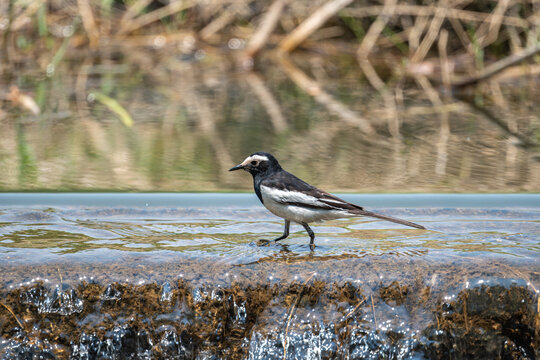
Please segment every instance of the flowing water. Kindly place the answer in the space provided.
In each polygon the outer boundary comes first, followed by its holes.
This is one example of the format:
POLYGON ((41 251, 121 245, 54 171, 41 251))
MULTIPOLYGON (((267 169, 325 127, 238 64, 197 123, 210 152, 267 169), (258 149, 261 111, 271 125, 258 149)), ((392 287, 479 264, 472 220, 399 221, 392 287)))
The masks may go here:
POLYGON ((313 251, 301 226, 293 226, 290 239, 264 247, 255 246, 256 239, 276 237, 282 230, 282 222, 262 208, 254 194, 11 194, 0 194, 0 288, 3 307, 0 311, 0 355, 3 359, 40 357, 47 358, 97 359, 102 358, 292 359, 343 358, 353 359, 386 358, 404 359, 482 357, 538 358, 539 341, 540 235, 540 195, 364 195, 342 194, 344 198, 380 212, 426 225, 427 232, 369 218, 346 219, 314 224, 317 245, 313 251))

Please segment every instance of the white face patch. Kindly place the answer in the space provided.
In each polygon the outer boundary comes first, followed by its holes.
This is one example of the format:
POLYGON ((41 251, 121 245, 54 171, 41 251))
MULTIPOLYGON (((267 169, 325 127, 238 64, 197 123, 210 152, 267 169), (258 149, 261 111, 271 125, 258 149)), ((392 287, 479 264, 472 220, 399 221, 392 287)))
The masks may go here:
POLYGON ((261 162, 262 161, 268 161, 268 159, 266 156, 260 155, 255 155, 247 157, 244 161, 243 161, 241 165, 244 166, 252 162, 253 161, 261 162))

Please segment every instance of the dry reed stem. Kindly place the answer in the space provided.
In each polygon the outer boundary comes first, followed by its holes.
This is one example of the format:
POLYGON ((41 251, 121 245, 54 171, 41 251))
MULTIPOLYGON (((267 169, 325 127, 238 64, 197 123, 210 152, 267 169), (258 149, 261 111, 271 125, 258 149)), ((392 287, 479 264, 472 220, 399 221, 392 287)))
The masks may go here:
POLYGON ((184 83, 184 95, 181 100, 184 102, 184 105, 188 111, 192 112, 196 119, 200 130, 211 140, 210 143, 214 149, 219 166, 223 170, 228 169, 233 162, 231 155, 221 136, 219 136, 216 125, 217 121, 211 106, 208 100, 199 94, 194 86, 197 82, 192 79, 186 79, 184 83))
POLYGON ((336 100, 322 89, 318 82, 310 78, 287 59, 284 57, 280 59, 280 65, 294 83, 308 94, 312 96, 318 102, 327 108, 330 112, 335 114, 345 122, 358 127, 362 131, 366 134, 371 135, 376 135, 375 131, 368 120, 358 115, 343 104, 336 100))
MULTIPOLYGON (((448 157, 448 144, 450 136, 450 128, 448 118, 448 112, 442 112, 440 115, 441 125, 439 134, 439 138, 436 144, 437 153, 435 167, 435 174, 440 175, 446 174, 446 170, 448 157)), ((415 79, 424 90, 432 104, 439 107, 443 106, 444 104, 438 92, 433 87, 426 76, 416 76, 415 79)))
POLYGON ((289 312, 287 319, 286 327, 284 337, 284 349, 283 360, 285 360, 287 355, 288 343, 288 338, 289 327, 291 323, 294 312, 301 298, 303 293, 306 286, 309 282, 317 273, 315 271, 304 283, 304 284, 301 290, 297 296, 289 312))
POLYGON ((386 105, 385 108, 388 115, 389 127, 391 133, 393 137, 397 138, 401 137, 399 129, 399 121, 397 113, 397 107, 394 98, 387 88, 385 84, 376 72, 369 60, 368 56, 377 41, 389 18, 393 13, 396 4, 396 0, 386 0, 382 11, 373 24, 369 28, 367 33, 357 51, 357 59, 360 66, 366 77, 370 83, 382 96, 386 105))
POLYGON ((422 88, 426 94, 431 103, 436 106, 443 106, 443 102, 440 97, 439 94, 433 87, 429 81, 427 77, 420 75, 416 75, 414 78, 416 81, 422 88))
POLYGON ((442 29, 440 33, 438 44, 438 50, 440 58, 441 72, 442 81, 445 88, 447 94, 449 94, 450 86, 450 74, 451 72, 447 54, 448 32, 446 29, 442 29))
POLYGON ((347 319, 359 309, 359 308, 367 299, 365 297, 345 316, 345 319, 347 319))
POLYGON ((447 171, 448 153, 448 144, 450 137, 450 127, 448 117, 448 113, 440 113, 440 118, 441 122, 439 134, 439 138, 436 145, 437 151, 435 167, 435 173, 438 175, 445 175, 447 171))
POLYGON ((276 132, 283 132, 289 127, 286 120, 282 113, 279 102, 275 98, 258 74, 254 73, 249 73, 245 78, 248 84, 258 98, 261 104, 263 105, 269 116, 272 124, 276 132))
POLYGON ((235 18, 238 12, 236 6, 231 5, 226 9, 221 11, 220 15, 208 24, 199 32, 199 35, 202 40, 207 41, 214 35, 222 29, 231 23, 235 18))
MULTIPOLYGON (((396 5, 393 15, 396 16, 404 16, 429 17, 436 16, 437 12, 441 10, 440 7, 434 6, 410 5, 396 5)), ((447 7, 449 8, 443 8, 445 17, 450 18, 458 19, 462 21, 479 22, 483 22, 491 15, 485 13, 447 7)), ((383 11, 384 6, 372 6, 357 8, 348 8, 341 11, 344 16, 356 17, 359 18, 377 16, 383 11)), ((517 17, 507 16, 501 16, 501 23, 507 25, 527 29, 537 20, 532 17, 525 19, 517 17)))
POLYGON ((91 6, 87 0, 77 0, 78 9, 83 23, 84 28, 88 36, 91 48, 96 48, 99 43, 99 38, 100 34, 95 21, 91 6))
POLYGON ((172 2, 165 6, 157 9, 151 12, 127 21, 123 27, 122 25, 118 33, 120 35, 125 35, 149 24, 159 20, 164 17, 170 16, 178 12, 182 11, 191 7, 195 4, 193 1, 185 0, 187 1, 178 0, 172 2))
POLYGON ((77 112, 80 117, 90 117, 90 113, 87 108, 87 91, 86 93, 88 78, 88 73, 87 68, 92 65, 92 61, 89 57, 85 57, 82 63, 79 68, 75 81, 75 92, 77 112))
POLYGON ((1 305, 7 310, 9 311, 14 318, 20 327, 22 331, 23 329, 24 331, 24 327, 11 308, 7 305, 1 302, 0 301, 0 305, 1 305))
MULTIPOLYGON (((506 32, 510 46, 510 49, 511 53, 516 53, 523 50, 520 37, 517 30, 515 28, 511 27, 506 27, 506 32)), ((528 46, 534 46, 534 44, 532 44, 528 46)))
POLYGON ((408 36, 409 50, 412 53, 417 50, 420 44, 420 39, 426 28, 429 22, 429 18, 426 16, 416 16, 415 23, 413 27, 408 36))
POLYGON ((349 4, 354 0, 331 0, 319 8, 305 20, 280 42, 279 46, 279 50, 286 53, 292 51, 309 36, 323 25, 328 19, 349 4))
MULTIPOLYGON (((433 17, 429 27, 426 35, 420 44, 417 50, 410 59, 411 63, 417 63, 423 60, 436 39, 439 33, 439 31, 444 21, 446 12, 446 6, 439 6, 436 11, 433 17)), ((446 5, 446 0, 442 0, 438 3, 446 5)))
POLYGON ((138 15, 142 10, 152 2, 152 0, 137 0, 135 3, 128 7, 127 11, 125 12, 120 21, 120 26, 122 27, 134 17, 138 15))
POLYGON ((367 58, 372 49, 385 26, 389 18, 394 12, 397 0, 385 0, 384 6, 374 23, 372 23, 368 31, 364 37, 357 51, 357 58, 367 58))
POLYGON ((467 52, 471 57, 474 57, 474 51, 472 48, 471 44, 470 39, 463 27, 459 19, 451 17, 448 18, 448 19, 454 31, 460 40, 462 46, 467 52))
POLYGON ((10 27, 10 31, 15 31, 19 30, 23 27, 29 23, 30 18, 34 16, 42 4, 46 0, 37 0, 32 2, 31 2, 21 14, 16 16, 11 22, 10 27))
POLYGON ((445 112, 463 112, 466 108, 462 104, 458 103, 453 103, 449 104, 445 104, 441 106, 431 106, 427 107, 419 106, 412 106, 408 108, 402 112, 404 116, 413 116, 426 115, 437 114, 445 112))
POLYGON ((269 7, 255 32, 250 39, 245 49, 245 56, 252 57, 262 48, 275 28, 283 11, 283 10, 290 0, 275 0, 269 7))
POLYGON ((452 82, 452 85, 456 87, 462 87, 472 85, 486 80, 492 77, 507 68, 513 65, 523 61, 539 53, 540 53, 540 44, 536 44, 535 46, 526 49, 519 53, 511 55, 493 63, 485 67, 484 69, 474 76, 457 79, 452 82))
POLYGON ((382 93, 385 87, 384 83, 378 75, 368 59, 369 53, 370 53, 387 22, 389 17, 393 12, 397 0, 385 0, 385 4, 383 9, 375 21, 371 25, 363 39, 357 51, 357 59, 361 68, 371 85, 380 92, 382 93))
POLYGON ((497 39, 504 15, 508 7, 510 0, 499 0, 495 8, 485 19, 476 32, 478 42, 481 47, 485 47, 493 42, 497 39))

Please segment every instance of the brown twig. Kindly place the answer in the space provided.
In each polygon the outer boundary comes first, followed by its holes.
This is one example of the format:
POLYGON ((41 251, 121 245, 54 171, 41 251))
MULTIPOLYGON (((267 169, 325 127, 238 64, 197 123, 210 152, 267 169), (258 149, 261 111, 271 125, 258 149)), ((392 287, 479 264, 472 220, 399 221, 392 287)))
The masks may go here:
POLYGON ((330 94, 326 93, 318 83, 318 82, 310 78, 287 59, 283 56, 280 60, 280 65, 289 76, 294 83, 301 88, 308 94, 314 97, 314 99, 323 105, 331 112, 335 114, 344 121, 350 124, 357 126, 365 133, 369 135, 375 135, 376 133, 370 122, 349 109, 343 104, 334 99, 330 94))
MULTIPOLYGON (((446 6, 442 6, 437 8, 431 22, 426 35, 413 55, 410 60, 412 63, 416 63, 422 61, 425 57, 434 42, 439 34, 439 31, 444 21, 447 9, 446 6)), ((445 5, 446 1, 441 0, 441 4, 445 5)))
POLYGON ((387 22, 389 17, 394 11, 396 0, 385 0, 385 4, 381 12, 375 21, 371 25, 357 50, 357 58, 360 66, 371 85, 381 93, 385 87, 384 83, 378 75, 368 59, 369 53, 370 53, 387 22))
POLYGON ((345 319, 349 318, 350 316, 356 312, 359 308, 367 299, 365 297, 348 313, 345 317, 345 319))
POLYGON ((22 330, 24 330, 24 327, 11 308, 7 305, 1 302, 0 301, 0 305, 1 305, 6 309, 9 311, 14 318, 22 330))
POLYGON ((129 22, 136 16, 147 6, 153 1, 151 0, 137 0, 137 1, 130 6, 129 6, 127 10, 122 17, 120 21, 120 26, 123 27, 127 21, 128 22, 129 22))
POLYGON ((281 110, 280 105, 258 74, 254 73, 247 74, 245 79, 267 112, 274 128, 277 133, 282 132, 288 128, 287 122, 281 110))
POLYGON ((386 105, 385 109, 388 115, 389 125, 392 135, 396 138, 400 138, 399 127, 399 121, 397 113, 397 107, 394 98, 387 88, 385 84, 377 73, 369 60, 368 56, 385 26, 390 15, 395 11, 396 0, 386 0, 381 13, 370 27, 367 33, 357 51, 357 59, 360 66, 366 77, 372 86, 382 95, 386 105))
MULTIPOLYGON (((400 5, 396 5, 393 15, 400 16, 410 16, 425 17, 434 16, 442 7, 432 6, 410 5, 400 5)), ((450 8, 443 8, 446 18, 452 18, 470 22, 484 22, 490 15, 489 13, 485 13, 460 9, 450 8)), ((368 7, 352 8, 348 8, 341 11, 342 15, 359 18, 377 16, 382 12, 383 6, 366 6, 368 7)), ((521 28, 528 29, 534 19, 525 19, 517 17, 507 16, 501 16, 501 23, 507 25, 521 28)))
POLYGON ((260 24, 257 29, 253 35, 250 39, 246 47, 244 52, 245 56, 252 58, 264 45, 267 42, 268 38, 273 31, 277 24, 284 8, 288 4, 289 0, 275 0, 270 6, 266 12, 260 24))
POLYGON ((194 5, 194 1, 184 1, 179 0, 171 2, 165 6, 152 11, 148 13, 135 18, 130 20, 126 20, 126 24, 119 29, 118 34, 125 35, 149 24, 161 19, 161 18, 172 15, 176 13, 189 8, 194 5))
POLYGON ((200 38, 205 41, 209 41, 211 37, 229 24, 234 20, 238 11, 235 6, 230 6, 226 9, 222 10, 220 15, 204 27, 199 33, 200 38))
POLYGON ((353 1, 354 0, 331 0, 319 8, 290 33, 287 37, 280 42, 279 46, 279 50, 286 53, 292 51, 301 43, 327 21, 328 19, 353 1))
POLYGON ((99 30, 96 23, 92 10, 90 3, 86 0, 77 0, 78 8, 81 15, 82 20, 85 31, 86 30, 89 40, 91 49, 97 47, 99 40, 99 30))
POLYGON ((539 53, 540 53, 540 43, 534 46, 526 49, 519 53, 511 55, 485 67, 482 71, 475 75, 470 77, 460 78, 452 81, 451 85, 455 87, 464 87, 476 84, 492 77, 505 69, 509 67, 525 60, 539 53))

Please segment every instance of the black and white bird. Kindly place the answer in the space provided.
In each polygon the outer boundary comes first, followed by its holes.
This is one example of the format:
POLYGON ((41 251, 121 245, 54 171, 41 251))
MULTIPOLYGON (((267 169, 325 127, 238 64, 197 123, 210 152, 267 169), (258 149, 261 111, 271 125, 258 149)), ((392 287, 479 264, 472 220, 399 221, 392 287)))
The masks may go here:
POLYGON ((259 199, 269 211, 285 220, 285 228, 283 234, 272 241, 277 241, 287 238, 289 234, 290 223, 295 222, 302 225, 310 236, 310 246, 313 247, 315 236, 308 223, 348 217, 369 216, 424 230, 423 226, 407 221, 367 211, 361 207, 347 202, 337 197, 316 188, 284 170, 274 156, 265 152, 258 152, 249 156, 240 164, 233 167, 228 171, 245 170, 253 176, 255 191, 259 199))

